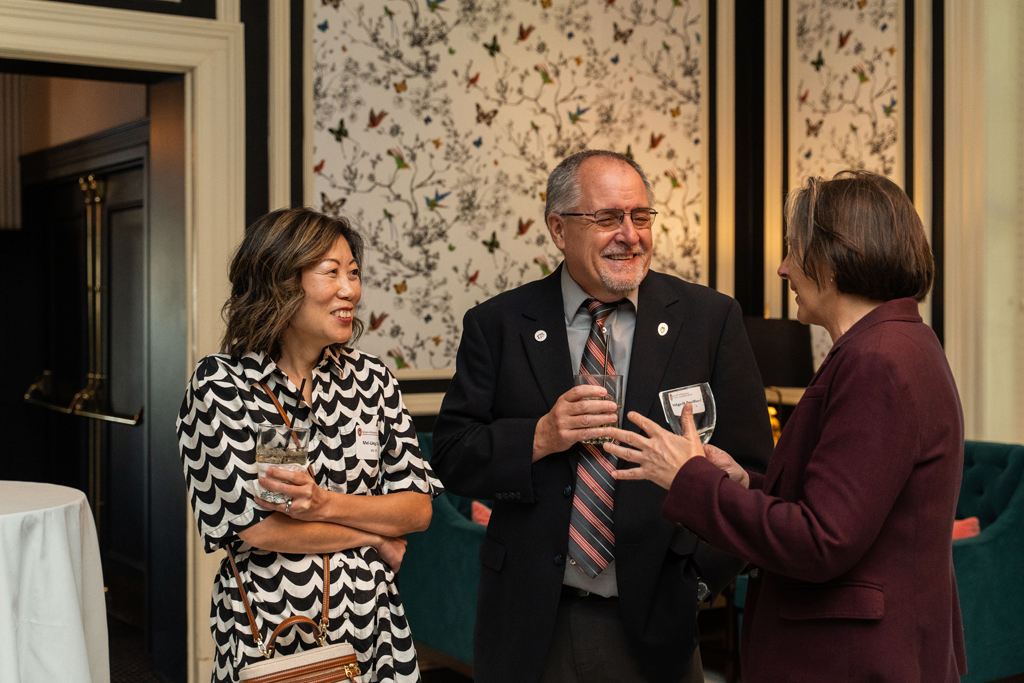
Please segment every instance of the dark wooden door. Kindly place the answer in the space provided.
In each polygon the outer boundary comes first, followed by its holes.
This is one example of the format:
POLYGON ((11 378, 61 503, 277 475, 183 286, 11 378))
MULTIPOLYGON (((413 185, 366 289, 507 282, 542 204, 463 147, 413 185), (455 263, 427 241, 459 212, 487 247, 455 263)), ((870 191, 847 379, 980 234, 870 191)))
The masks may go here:
MULTIPOLYGON (((186 659, 185 538, 188 520, 185 490, 174 435, 174 417, 185 383, 184 137, 167 135, 166 109, 183 110, 183 102, 172 102, 158 117, 159 139, 151 150, 147 120, 23 157, 23 230, 0 232, 0 283, 8 299, 0 342, 0 433, 10 434, 3 478, 57 483, 78 488, 90 495, 99 534, 109 615, 146 632, 155 668, 166 680, 184 681, 186 659), (102 331, 99 374, 104 375, 102 413, 131 417, 142 411, 141 423, 134 426, 50 410, 22 400, 27 388, 48 372, 45 402, 65 409, 90 379, 90 335, 86 198, 79 179, 91 176, 102 186, 100 302, 92 317, 102 331)), ((171 84, 157 89, 165 99, 182 89, 171 84)))
POLYGON ((49 372, 49 385, 32 393, 39 402, 21 408, 33 431, 45 436, 35 458, 18 463, 16 478, 60 483, 82 489, 89 495, 99 536, 110 615, 139 628, 146 626, 148 453, 146 422, 132 426, 48 409, 40 403, 66 409, 73 404, 76 394, 96 379, 99 397, 88 411, 101 414, 134 416, 143 410, 147 394, 146 323, 146 180, 148 125, 142 123, 118 132, 30 155, 23 160, 24 196, 23 245, 7 257, 37 265, 28 272, 34 306, 41 312, 33 329, 12 342, 7 358, 32 357, 21 368, 23 387, 26 372, 34 380, 49 372), (102 190, 88 206, 83 179, 94 179, 102 190), (88 235, 100 236, 91 244, 88 235))

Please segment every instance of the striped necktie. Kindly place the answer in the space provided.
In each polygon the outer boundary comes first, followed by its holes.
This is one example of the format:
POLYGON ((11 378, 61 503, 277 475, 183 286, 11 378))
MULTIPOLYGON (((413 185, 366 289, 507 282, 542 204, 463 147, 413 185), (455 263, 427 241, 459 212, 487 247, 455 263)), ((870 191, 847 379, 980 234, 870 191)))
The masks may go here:
MULTIPOLYGON (((569 556, 591 578, 596 577, 614 557, 614 522, 613 518, 615 481, 610 474, 617 468, 617 458, 601 449, 599 445, 577 443, 575 447, 579 457, 575 492, 569 530, 569 556)), ((607 347, 603 322, 621 302, 603 303, 591 298, 584 302, 592 318, 592 324, 581 361, 579 374, 616 374, 610 359, 605 359, 607 347)))

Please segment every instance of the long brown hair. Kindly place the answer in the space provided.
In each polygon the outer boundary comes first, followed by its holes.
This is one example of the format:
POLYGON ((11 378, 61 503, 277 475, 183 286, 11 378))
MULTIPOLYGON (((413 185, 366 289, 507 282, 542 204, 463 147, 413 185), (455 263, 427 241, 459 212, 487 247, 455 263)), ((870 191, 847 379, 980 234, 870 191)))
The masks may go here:
MULTIPOLYGON (((280 337, 298 310, 305 295, 301 282, 303 270, 320 262, 340 237, 345 239, 357 263, 361 267, 364 241, 345 218, 334 217, 301 207, 271 212, 258 219, 246 229, 245 236, 232 257, 229 270, 231 294, 221 310, 227 326, 221 345, 221 352, 238 357, 250 352, 264 353, 273 359, 280 357, 280 337)), ((363 331, 363 322, 355 317, 349 344, 355 341, 363 331)))

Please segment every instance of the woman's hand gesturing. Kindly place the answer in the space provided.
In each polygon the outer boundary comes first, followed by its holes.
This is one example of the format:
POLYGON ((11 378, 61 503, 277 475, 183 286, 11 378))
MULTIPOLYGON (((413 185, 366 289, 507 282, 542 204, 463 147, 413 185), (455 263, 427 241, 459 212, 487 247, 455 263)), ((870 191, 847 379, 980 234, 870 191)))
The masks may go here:
POLYGON ((630 412, 627 417, 647 433, 647 438, 633 432, 612 428, 602 431, 620 443, 605 443, 603 449, 621 459, 637 463, 639 468, 619 469, 612 473, 616 480, 630 480, 647 479, 668 490, 680 468, 693 457, 704 457, 704 452, 693 421, 691 405, 686 404, 681 417, 684 430, 683 436, 679 436, 661 427, 653 421, 635 412, 630 412))

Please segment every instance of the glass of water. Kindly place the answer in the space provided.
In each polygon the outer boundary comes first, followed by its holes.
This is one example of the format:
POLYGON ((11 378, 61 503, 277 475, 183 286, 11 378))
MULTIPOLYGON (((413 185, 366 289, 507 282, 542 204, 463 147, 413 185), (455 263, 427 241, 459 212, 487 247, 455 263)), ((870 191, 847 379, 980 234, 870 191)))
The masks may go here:
MULTIPOLYGON (((581 386, 586 385, 603 387, 607 396, 587 400, 609 400, 616 402, 616 422, 600 426, 615 427, 620 427, 623 407, 623 375, 595 374, 576 374, 574 378, 574 386, 581 386)), ((598 437, 584 440, 581 443, 596 444, 612 441, 611 437, 598 437)))
MULTIPOLYGON (((283 425, 257 425, 257 436, 256 463, 259 477, 265 477, 268 469, 274 467, 296 471, 306 469, 308 456, 309 428, 291 427, 283 425)), ((256 480, 256 493, 262 500, 276 504, 287 503, 292 499, 282 493, 264 489, 256 480)))
POLYGON ((689 403, 693 406, 693 415, 694 423, 702 444, 707 444, 712 436, 716 423, 716 411, 715 400, 709 384, 705 382, 660 392, 659 395, 666 420, 676 434, 681 435, 683 431, 681 417, 683 406, 689 403))

